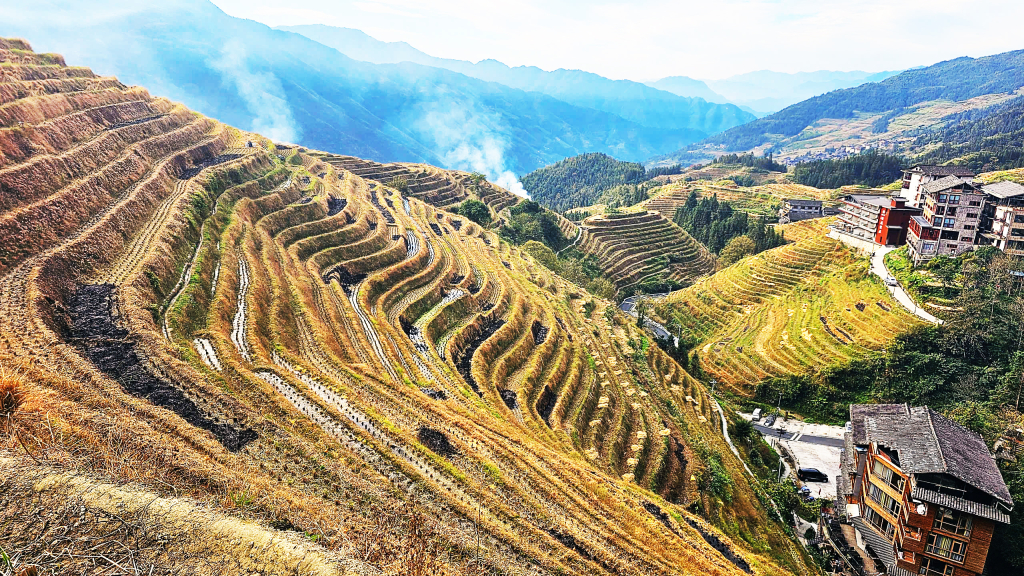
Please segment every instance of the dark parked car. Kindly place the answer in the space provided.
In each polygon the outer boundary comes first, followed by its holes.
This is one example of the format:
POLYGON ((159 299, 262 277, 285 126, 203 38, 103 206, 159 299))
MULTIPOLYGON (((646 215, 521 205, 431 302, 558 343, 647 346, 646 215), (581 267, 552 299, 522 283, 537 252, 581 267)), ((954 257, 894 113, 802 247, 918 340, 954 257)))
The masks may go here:
POLYGON ((797 472, 797 477, 804 482, 823 482, 827 483, 829 481, 827 476, 816 468, 800 468, 797 472))

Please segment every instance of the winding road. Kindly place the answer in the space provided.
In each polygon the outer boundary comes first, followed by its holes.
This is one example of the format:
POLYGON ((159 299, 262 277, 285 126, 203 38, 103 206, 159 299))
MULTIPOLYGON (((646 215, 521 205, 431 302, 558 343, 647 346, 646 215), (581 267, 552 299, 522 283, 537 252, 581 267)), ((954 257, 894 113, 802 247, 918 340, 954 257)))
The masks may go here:
MULTIPOLYGON (((942 324, 943 321, 930 314, 918 306, 909 295, 905 292, 899 284, 892 286, 886 285, 889 291, 897 302, 898 302, 906 309, 921 319, 934 324, 942 324)), ((885 265, 884 258, 890 252, 896 249, 895 247, 883 247, 876 250, 871 257, 871 272, 882 279, 884 283, 887 278, 892 277, 885 265)))

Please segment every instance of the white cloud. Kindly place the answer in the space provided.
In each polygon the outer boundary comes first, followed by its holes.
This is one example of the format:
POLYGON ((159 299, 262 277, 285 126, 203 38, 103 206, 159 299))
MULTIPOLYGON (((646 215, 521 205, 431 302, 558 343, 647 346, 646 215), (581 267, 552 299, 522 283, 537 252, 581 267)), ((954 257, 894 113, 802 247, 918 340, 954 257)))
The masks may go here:
MULTIPOLYGON (((615 78, 647 79, 677 74, 717 79, 751 70, 769 69, 790 72, 824 69, 881 71, 923 65, 963 55, 980 56, 1024 47, 1015 34, 993 32, 1000 24, 1024 20, 1024 3, 1017 0, 725 0, 521 0, 514 2, 467 0, 306 0, 307 9, 331 16, 309 21, 361 29, 383 41, 403 40, 434 56, 474 60, 494 58, 511 65, 534 65, 545 69, 578 68, 615 78)), ((260 10, 275 4, 269 0, 214 0, 231 14, 261 19, 260 10)))

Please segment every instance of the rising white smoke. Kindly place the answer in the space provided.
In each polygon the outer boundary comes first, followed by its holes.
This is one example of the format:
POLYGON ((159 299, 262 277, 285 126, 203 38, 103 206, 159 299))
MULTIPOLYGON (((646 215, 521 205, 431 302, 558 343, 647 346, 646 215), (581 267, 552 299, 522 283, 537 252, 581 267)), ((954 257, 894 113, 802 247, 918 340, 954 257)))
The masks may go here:
POLYGON ((249 47, 239 39, 231 39, 223 46, 220 57, 210 62, 212 67, 223 75, 222 82, 234 86, 247 110, 254 116, 250 129, 276 141, 290 143, 298 142, 302 132, 294 121, 280 80, 273 73, 253 71, 249 58, 249 47))
POLYGON ((471 102, 461 102, 454 99, 444 99, 438 102, 425 103, 418 108, 418 117, 415 121, 417 131, 430 137, 447 167, 484 174, 489 181, 517 195, 528 197, 527 192, 507 163, 506 154, 509 144, 503 130, 504 124, 501 119, 471 102))

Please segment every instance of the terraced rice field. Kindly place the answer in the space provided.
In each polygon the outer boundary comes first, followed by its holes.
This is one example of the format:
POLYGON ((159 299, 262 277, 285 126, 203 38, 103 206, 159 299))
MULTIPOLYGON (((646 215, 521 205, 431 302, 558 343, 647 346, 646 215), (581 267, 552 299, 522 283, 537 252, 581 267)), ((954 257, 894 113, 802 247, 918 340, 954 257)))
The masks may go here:
POLYGON ((641 205, 646 209, 658 212, 670 220, 674 218, 677 209, 685 203, 691 191, 696 191, 698 198, 715 196, 721 201, 727 201, 737 210, 766 217, 771 221, 778 217, 778 211, 785 199, 794 198, 831 200, 835 193, 830 190, 822 190, 807 186, 788 183, 768 184, 747 188, 718 186, 708 183, 667 184, 657 191, 655 196, 641 205))
POLYGON ((737 393, 750 394, 757 382, 766 377, 805 373, 816 368, 835 365, 880 350, 897 334, 918 321, 894 302, 879 281, 867 276, 867 261, 826 235, 828 221, 821 218, 778 227, 791 243, 743 260, 686 289, 673 293, 655 309, 665 323, 677 325, 698 338, 701 368, 737 393))
MULTIPOLYGON (((806 572, 802 556, 753 550, 739 534, 784 551, 793 546, 766 511, 718 432, 719 424, 703 387, 655 347, 637 355, 626 342, 641 335, 604 300, 585 308, 588 297, 491 233, 443 209, 474 193, 499 213, 516 198, 480 183, 468 193, 464 175, 421 166, 389 165, 275 145, 255 134, 244 133, 49 55, 34 55, 23 42, 0 40, 0 186, 0 365, 18 367, 19 402, 0 437, 0 525, 13 528, 4 551, 45 562, 37 529, 69 551, 105 537, 103 557, 83 548, 62 570, 94 572, 122 566, 185 572, 203 563, 212 573, 313 574, 410 574, 427 555, 442 574, 773 574, 806 572), (705 466, 695 445, 719 453, 734 479, 729 503, 715 500, 699 487, 705 466), (75 514, 56 536, 34 519, 50 513, 75 514), (688 510, 715 509, 725 534, 688 510), (385 185, 397 174, 411 182, 407 195, 385 185), (134 527, 109 531, 111 514, 134 527), (23 515, 27 501, 48 503, 23 515), (300 164, 280 161, 299 153, 300 164)), ((649 274, 643 258, 690 245, 657 215, 641 215, 661 228, 594 222, 587 237, 622 283, 635 282, 649 274)), ((694 246, 679 277, 697 278, 712 262, 694 246)))
POLYGON ((318 155, 331 165, 366 179, 386 184, 397 178, 406 180, 408 187, 408 195, 422 200, 440 208, 453 208, 466 199, 473 198, 480 200, 491 208, 495 218, 505 209, 517 204, 521 199, 505 190, 486 181, 475 184, 468 173, 441 170, 430 165, 400 163, 382 164, 348 156, 318 155))
POLYGON ((688 284, 714 271, 714 256, 687 233, 657 212, 644 211, 636 213, 589 217, 581 225, 582 233, 579 249, 596 257, 605 275, 611 279, 620 290, 650 279, 667 278, 688 284))

